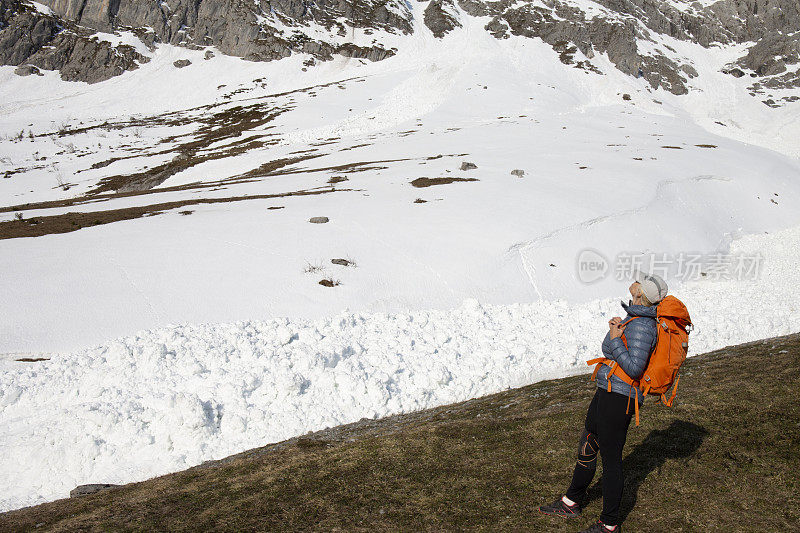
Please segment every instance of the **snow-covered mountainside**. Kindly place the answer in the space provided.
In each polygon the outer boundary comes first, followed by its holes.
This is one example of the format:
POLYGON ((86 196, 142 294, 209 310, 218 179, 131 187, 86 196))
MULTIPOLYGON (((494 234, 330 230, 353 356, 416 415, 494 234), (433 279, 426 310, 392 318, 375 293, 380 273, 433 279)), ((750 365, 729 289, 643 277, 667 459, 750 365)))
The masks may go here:
POLYGON ((715 264, 703 263, 695 278, 666 277, 697 323, 692 352, 798 330, 798 306, 780 291, 797 284, 798 239, 800 180, 797 1, 561 1, 300 2, 57 0, 40 3, 0 0, 0 138, 0 354, 0 414, 2 455, 0 509, 58 497, 78 483, 136 480, 331 424, 453 401, 554 375, 582 372, 584 359, 598 352, 606 318, 616 314, 630 280, 612 269, 590 284, 578 272, 578 259, 588 250, 592 258, 682 256, 760 258, 761 270, 743 280, 715 281, 715 264))
POLYGON ((200 49, 213 46, 227 54, 258 61, 270 61, 302 53, 324 61, 338 55, 379 60, 392 56, 403 45, 390 37, 415 33, 415 13, 420 14, 425 26, 437 39, 464 25, 466 17, 480 18, 484 30, 500 40, 515 36, 538 38, 553 47, 564 63, 596 72, 592 59, 596 53, 605 54, 623 73, 640 74, 655 88, 661 86, 675 94, 687 93, 687 79, 699 75, 691 59, 661 40, 663 36, 708 47, 743 43, 743 53, 722 70, 738 78, 748 73, 759 79, 750 89, 755 94, 767 89, 800 88, 798 73, 789 68, 800 61, 800 6, 796 0, 722 0, 718 2, 678 0, 518 1, 432 0, 414 5, 407 0, 314 1, 168 0, 48 0, 32 5, 21 0, 1 0, 0 8, 3 18, 0 63, 24 66, 21 73, 31 73, 31 66, 62 71, 63 78, 99 82, 147 61, 147 54, 138 54, 128 41, 111 40, 111 44, 94 31, 130 33, 152 49, 160 42, 200 49), (573 57, 578 50, 585 57, 575 62, 573 57))

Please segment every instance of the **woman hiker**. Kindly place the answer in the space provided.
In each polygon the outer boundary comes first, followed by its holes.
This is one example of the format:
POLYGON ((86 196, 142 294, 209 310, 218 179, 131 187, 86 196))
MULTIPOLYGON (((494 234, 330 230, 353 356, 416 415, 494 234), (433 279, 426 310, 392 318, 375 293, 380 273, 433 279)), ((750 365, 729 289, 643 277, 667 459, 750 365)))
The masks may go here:
MULTIPOLYGON (((640 405, 643 400, 642 392, 626 383, 615 375, 610 375, 610 392, 608 392, 609 366, 601 365, 596 377, 597 389, 588 409, 585 421, 585 427, 580 437, 578 455, 571 484, 565 495, 551 504, 538 507, 541 513, 568 518, 578 518, 581 514, 581 503, 596 471, 598 451, 602 459, 603 467, 602 481, 603 510, 598 521, 581 533, 621 533, 620 516, 620 506, 623 490, 622 454, 633 409, 628 409, 629 396, 637 394, 640 405)), ((637 273, 637 280, 629 288, 631 299, 628 305, 621 303, 627 314, 625 325, 620 317, 609 319, 609 331, 602 343, 602 351, 604 356, 615 361, 629 377, 638 380, 645 371, 650 355, 656 345, 656 306, 667 294, 667 285, 660 276, 637 273), (627 347, 621 338, 624 334, 627 347)))

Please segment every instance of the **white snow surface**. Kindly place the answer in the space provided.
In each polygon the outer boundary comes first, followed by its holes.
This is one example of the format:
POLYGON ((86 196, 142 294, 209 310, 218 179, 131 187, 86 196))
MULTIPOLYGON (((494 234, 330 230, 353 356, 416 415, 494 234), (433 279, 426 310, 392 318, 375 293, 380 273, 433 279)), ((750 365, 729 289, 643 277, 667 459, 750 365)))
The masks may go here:
MULTIPOLYGON (((538 40, 516 37, 499 41, 485 32, 483 19, 466 17, 462 27, 439 41, 415 17, 416 33, 397 38, 398 55, 373 64, 345 57, 302 71, 302 55, 263 65, 220 55, 206 62, 203 52, 161 45, 139 69, 96 85, 61 82, 55 73, 19 78, 10 67, 0 67, 0 174, 25 169, 0 180, 3 205, 71 198, 91 189, 104 177, 140 171, 173 160, 169 138, 192 139, 193 124, 124 127, 125 120, 216 103, 218 110, 261 102, 285 111, 265 127, 243 133, 274 144, 193 166, 167 179, 158 188, 224 180, 306 149, 320 156, 291 166, 295 173, 201 191, 174 191, 57 208, 25 210, 26 218, 204 197, 275 194, 304 189, 325 189, 330 176, 347 176, 340 193, 187 207, 194 214, 182 217, 176 208, 164 214, 41 237, 0 241, 0 353, 72 350, 168 324, 222 322, 273 317, 316 319, 346 310, 370 312, 453 308, 469 297, 498 305, 559 297, 575 302, 602 297, 625 288, 613 279, 587 287, 575 279, 575 259, 582 248, 594 247, 610 258, 621 252, 723 251, 734 235, 774 230, 800 223, 800 210, 787 199, 800 196, 800 166, 796 156, 800 134, 800 105, 772 109, 746 94, 746 82, 717 72, 742 50, 710 50, 674 40, 671 47, 696 59, 696 89, 680 98, 619 72, 603 55, 592 59, 604 76, 563 65, 550 47, 538 40), (420 177, 475 177, 478 181, 417 189, 409 182, 420 177), (63 125, 83 127, 107 122, 124 125, 63 137, 53 134, 63 125), (333 291, 316 284, 326 274, 343 282, 333 291), (350 256, 358 268, 331 266, 330 258, 350 256), (373 161, 365 170, 326 170, 331 167, 373 161), (329 216, 328 225, 307 224, 311 216, 329 216), (194 63, 179 70, 171 64, 186 57, 194 63), (475 162, 477 169, 460 172, 461 161, 475 162), (306 264, 323 266, 321 272, 305 273, 306 264), (526 171, 523 179, 510 175, 513 168, 526 171), (308 86, 314 90, 273 96, 308 86), (663 231, 676 223, 681 231, 663 231)), ((201 118, 206 111, 185 111, 201 118)))
MULTIPOLYGON (((421 23, 426 3, 414 2, 414 35, 381 34, 381 44, 399 51, 380 63, 343 57, 303 69, 303 54, 265 64, 164 45, 148 51, 132 34, 100 35, 105 40, 130 43, 152 59, 138 69, 97 85, 62 82, 54 72, 19 78, 12 67, 0 67, 0 197, 2 206, 71 198, 92 189, 104 177, 141 171, 173 160, 178 143, 193 140, 198 124, 153 120, 148 127, 125 126, 128 121, 178 111, 199 121, 213 112, 262 102, 281 112, 274 120, 237 138, 268 140, 266 145, 206 162, 173 175, 151 194, 69 206, 23 210, 26 218, 184 200, 328 189, 331 176, 347 176, 335 193, 188 206, 189 217, 170 209, 163 214, 40 237, 0 240, 0 483, 0 509, 10 509, 64 496, 78 483, 136 481, 331 425, 433 406, 586 369, 584 360, 597 355, 608 317, 618 314, 628 283, 613 276, 588 286, 575 275, 577 254, 589 247, 612 259, 617 253, 760 252, 765 256, 760 277, 747 281, 670 282, 673 292, 687 303, 697 327, 691 338, 691 353, 800 330, 797 303, 780 295, 798 283, 800 210, 791 199, 800 197, 800 102, 772 109, 748 94, 749 75, 738 80, 719 71, 745 51, 741 45, 708 49, 664 37, 643 47, 689 59, 700 75, 690 81, 690 94, 677 97, 618 71, 603 54, 591 59, 603 76, 563 65, 550 47, 535 38, 494 39, 483 29, 488 19, 461 16, 463 25, 438 41, 421 23), (168 190, 169 186, 219 182, 305 150, 318 156, 289 166, 295 172, 192 190, 168 190), (417 177, 456 177, 479 180, 420 188, 409 185, 417 177), (61 137, 57 130, 105 124, 111 125, 61 137), (326 275, 342 282, 331 289, 317 284, 326 275), (331 264, 331 258, 352 258, 355 268, 331 264), (311 216, 329 216, 328 224, 308 224, 311 216), (15 362, 22 357, 50 357, 39 363, 15 362), (477 170, 459 171, 461 161, 475 162, 477 170), (181 70, 172 65, 179 58, 193 61, 181 70)), ((356 32, 350 38, 365 46, 374 36, 356 32)))

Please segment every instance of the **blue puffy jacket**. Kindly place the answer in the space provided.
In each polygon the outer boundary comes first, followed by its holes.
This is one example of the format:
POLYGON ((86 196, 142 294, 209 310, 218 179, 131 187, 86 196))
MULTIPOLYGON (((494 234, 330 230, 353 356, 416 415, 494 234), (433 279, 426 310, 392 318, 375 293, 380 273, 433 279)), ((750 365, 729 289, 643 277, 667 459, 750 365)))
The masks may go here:
MULTIPOLYGON (((602 344, 603 356, 617 362, 622 369, 627 375, 636 380, 640 379, 646 368, 657 339, 656 312, 656 306, 630 305, 621 303, 627 314, 623 321, 633 318, 626 326, 623 334, 627 342, 627 349, 621 338, 611 339, 608 332, 602 344)), ((626 383, 616 375, 611 375, 611 391, 628 396, 630 392, 630 385, 626 383)), ((597 387, 607 391, 609 367, 602 364, 596 376, 597 387)), ((643 394, 635 388, 640 405, 643 401, 643 394)))

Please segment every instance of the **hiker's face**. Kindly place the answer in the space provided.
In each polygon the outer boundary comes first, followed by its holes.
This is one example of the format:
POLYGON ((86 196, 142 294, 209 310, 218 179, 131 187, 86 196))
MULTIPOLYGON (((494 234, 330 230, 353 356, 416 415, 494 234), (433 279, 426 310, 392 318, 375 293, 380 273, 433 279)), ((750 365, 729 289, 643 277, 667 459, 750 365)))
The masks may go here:
POLYGON ((629 290, 631 297, 631 305, 641 305, 642 302, 641 297, 641 286, 639 282, 635 282, 630 285, 629 290))

